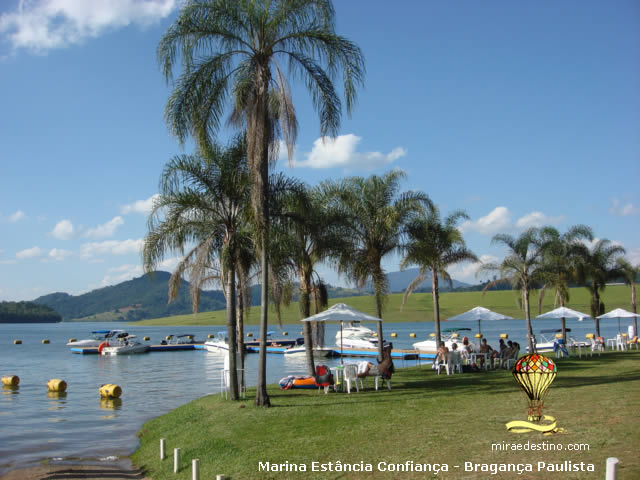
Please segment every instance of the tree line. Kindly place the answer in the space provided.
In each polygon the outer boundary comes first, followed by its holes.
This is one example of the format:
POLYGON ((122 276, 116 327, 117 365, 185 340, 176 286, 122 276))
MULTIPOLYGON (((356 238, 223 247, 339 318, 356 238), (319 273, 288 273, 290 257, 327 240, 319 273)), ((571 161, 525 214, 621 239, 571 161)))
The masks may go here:
POLYGON ((45 305, 41 305, 31 302, 26 302, 0 302, 0 323, 55 323, 63 321, 61 315, 51 308, 45 305))

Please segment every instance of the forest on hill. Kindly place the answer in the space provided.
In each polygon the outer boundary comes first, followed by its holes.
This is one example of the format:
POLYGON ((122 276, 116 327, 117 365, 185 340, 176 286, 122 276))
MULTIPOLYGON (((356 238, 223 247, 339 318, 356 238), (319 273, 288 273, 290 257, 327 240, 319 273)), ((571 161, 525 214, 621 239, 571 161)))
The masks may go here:
POLYGON ((33 302, 23 302, 0 302, 0 323, 56 323, 62 321, 62 316, 52 308, 45 305, 37 304, 33 302))

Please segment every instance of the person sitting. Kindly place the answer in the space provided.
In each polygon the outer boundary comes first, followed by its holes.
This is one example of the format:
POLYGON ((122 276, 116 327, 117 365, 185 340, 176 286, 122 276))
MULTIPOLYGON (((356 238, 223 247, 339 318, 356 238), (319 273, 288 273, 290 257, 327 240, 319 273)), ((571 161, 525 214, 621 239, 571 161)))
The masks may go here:
POLYGON ((516 350, 512 341, 508 341, 507 344, 506 348, 504 348, 501 352, 499 357, 500 359, 500 366, 503 367, 507 360, 513 357, 516 351, 516 350))
POLYGON ((461 358, 466 361, 470 358, 470 354, 473 352, 473 348, 471 344, 469 342, 468 337, 464 336, 463 339, 462 346, 460 350, 461 358))
POLYGON ((449 350, 445 345, 445 341, 441 341, 440 344, 439 348, 437 349, 437 353, 433 366, 434 369, 438 364, 442 363, 443 364, 447 362, 447 361, 449 350))
MULTIPOLYGON (((496 357, 497 353, 487 342, 487 338, 483 338, 479 348, 479 353, 487 354, 490 360, 496 357)), ((484 366, 485 357, 483 356, 478 357, 478 361, 481 367, 484 366)))

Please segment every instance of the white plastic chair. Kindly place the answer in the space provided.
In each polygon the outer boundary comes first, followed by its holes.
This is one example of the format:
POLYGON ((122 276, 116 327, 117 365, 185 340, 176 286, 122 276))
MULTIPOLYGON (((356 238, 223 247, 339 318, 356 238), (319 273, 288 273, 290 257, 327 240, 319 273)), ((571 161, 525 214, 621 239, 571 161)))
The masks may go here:
POLYGON ((462 360, 460 352, 456 351, 453 351, 448 353, 448 362, 449 368, 455 375, 456 369, 460 373, 462 373, 462 360))
POLYGON ((344 364, 343 380, 346 384, 347 388, 347 393, 351 393, 351 383, 353 380, 355 386, 358 393, 360 389, 359 382, 363 387, 362 379, 358 377, 358 364, 344 364))

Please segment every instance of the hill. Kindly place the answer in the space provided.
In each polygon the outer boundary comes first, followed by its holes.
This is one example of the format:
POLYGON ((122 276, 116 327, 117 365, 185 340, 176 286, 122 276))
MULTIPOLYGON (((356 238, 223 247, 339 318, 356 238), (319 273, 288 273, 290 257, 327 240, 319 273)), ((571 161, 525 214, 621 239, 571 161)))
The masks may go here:
MULTIPOLYGON (((387 277, 391 293, 403 293, 411 282, 419 275, 419 268, 412 268, 401 271, 387 273, 387 277)), ((425 280, 415 291, 418 292, 431 292, 431 286, 432 276, 429 271, 425 280)), ((470 287, 470 284, 458 281, 452 278, 453 290, 470 287)), ((443 292, 450 291, 449 284, 440 277, 439 280, 439 290, 443 292)))
POLYGON ((63 321, 61 315, 51 308, 45 305, 40 305, 33 302, 0 302, 0 323, 55 323, 63 321))

